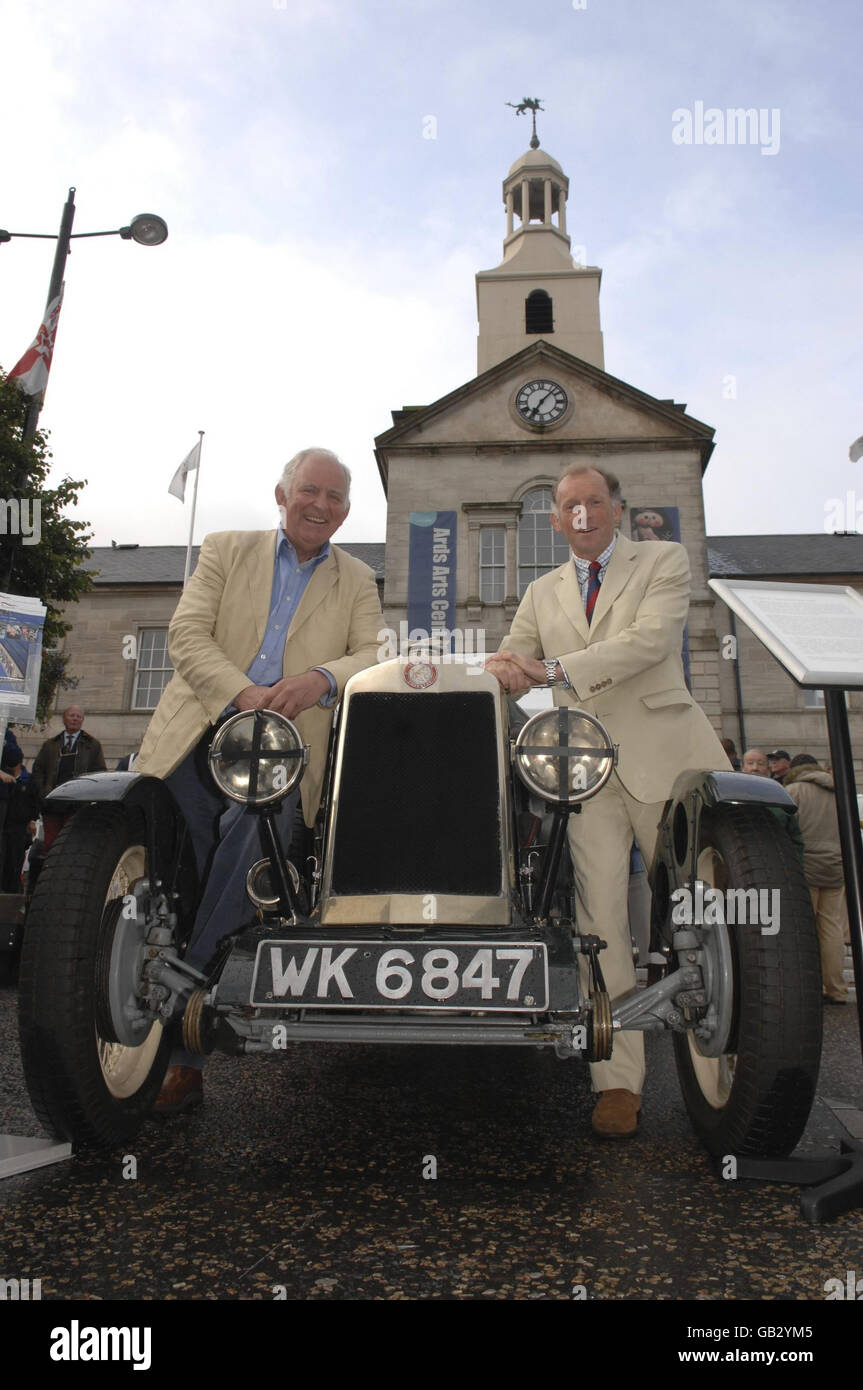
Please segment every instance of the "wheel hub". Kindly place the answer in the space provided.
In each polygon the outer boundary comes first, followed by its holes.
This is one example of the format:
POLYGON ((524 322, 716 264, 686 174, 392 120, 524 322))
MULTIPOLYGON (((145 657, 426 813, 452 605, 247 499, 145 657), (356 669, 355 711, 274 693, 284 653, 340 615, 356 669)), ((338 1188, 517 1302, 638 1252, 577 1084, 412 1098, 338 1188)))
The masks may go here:
POLYGON ((96 1007, 97 1013, 97 1033, 106 1042, 136 1048, 145 1040, 154 1022, 153 1015, 145 1010, 137 997, 141 978, 142 952, 148 928, 144 906, 139 893, 133 892, 107 902, 96 965, 97 973, 96 1007))
MULTIPOLYGON (((732 1029, 734 1001, 733 965, 728 927, 723 921, 706 922, 696 927, 700 938, 701 966, 708 1005, 705 1016, 692 1031, 691 1038, 694 1049, 704 1057, 720 1057, 727 1052, 732 1029)), ((703 886, 696 880, 696 891, 702 886, 702 892, 696 896, 703 901, 703 886)))

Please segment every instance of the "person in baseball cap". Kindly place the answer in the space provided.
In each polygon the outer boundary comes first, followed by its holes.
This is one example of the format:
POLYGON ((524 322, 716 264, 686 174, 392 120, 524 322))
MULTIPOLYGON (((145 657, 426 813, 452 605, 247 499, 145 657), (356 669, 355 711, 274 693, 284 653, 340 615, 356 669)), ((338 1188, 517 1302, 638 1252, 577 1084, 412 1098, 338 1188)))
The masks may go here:
POLYGON ((770 774, 773 779, 783 783, 784 779, 790 768, 790 756, 787 750, 776 748, 767 754, 768 764, 770 768, 770 774))

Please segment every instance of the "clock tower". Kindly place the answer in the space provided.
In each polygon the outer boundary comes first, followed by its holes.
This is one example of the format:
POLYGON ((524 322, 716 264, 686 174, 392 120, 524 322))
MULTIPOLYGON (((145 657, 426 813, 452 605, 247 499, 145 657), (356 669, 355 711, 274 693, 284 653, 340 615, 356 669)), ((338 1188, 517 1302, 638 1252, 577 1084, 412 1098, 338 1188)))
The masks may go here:
POLYGON ((478 370, 479 374, 541 338, 602 370, 604 363, 599 308, 600 268, 581 263, 587 258, 573 259, 566 215, 569 181, 558 162, 539 147, 535 136, 531 146, 511 167, 502 186, 507 225, 501 264, 476 275, 478 322, 478 370))
POLYGON ((620 478, 625 502, 621 533, 638 541, 679 539, 688 550, 693 580, 688 636, 693 692, 709 715, 720 716, 717 644, 707 573, 702 477, 713 447, 713 430, 670 399, 657 399, 605 370, 599 310, 600 269, 574 260, 566 228, 567 176, 534 136, 529 148, 512 166, 503 184, 506 230, 501 264, 476 276, 479 327, 477 376, 429 404, 394 409, 392 426, 376 438, 376 458, 387 501, 386 575, 383 602, 385 620, 393 633, 447 630, 464 640, 464 649, 496 651, 530 582, 570 559, 569 545, 552 524, 553 489, 562 472, 573 463, 605 468, 620 478))

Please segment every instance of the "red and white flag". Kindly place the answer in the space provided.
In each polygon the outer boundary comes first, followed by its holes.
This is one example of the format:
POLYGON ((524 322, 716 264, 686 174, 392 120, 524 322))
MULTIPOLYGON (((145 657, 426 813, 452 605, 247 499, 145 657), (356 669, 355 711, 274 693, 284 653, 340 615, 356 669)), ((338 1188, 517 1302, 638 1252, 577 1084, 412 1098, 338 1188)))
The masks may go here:
POLYGON ((200 459, 201 445, 200 439, 183 461, 175 473, 167 491, 183 502, 185 494, 186 478, 188 474, 198 468, 200 459))
POLYGON ((44 318, 36 337, 25 353, 8 374, 7 381, 13 381, 28 396, 37 396, 45 391, 51 364, 63 292, 62 287, 60 293, 47 307, 44 318))

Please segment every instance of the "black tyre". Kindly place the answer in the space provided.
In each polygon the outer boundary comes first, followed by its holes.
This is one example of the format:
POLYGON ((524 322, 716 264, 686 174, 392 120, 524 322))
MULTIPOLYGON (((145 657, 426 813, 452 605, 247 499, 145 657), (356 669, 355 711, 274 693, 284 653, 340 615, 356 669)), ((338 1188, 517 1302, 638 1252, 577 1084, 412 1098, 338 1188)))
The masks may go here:
POLYGON ((142 823, 118 806, 90 806, 82 808, 62 830, 45 861, 30 908, 22 952, 19 992, 20 1041, 25 1077, 35 1112, 52 1133, 77 1144, 113 1148, 130 1140, 151 1110, 168 1063, 170 1043, 159 1022, 143 1030, 140 1046, 124 1046, 112 1037, 107 982, 123 899, 148 870, 142 823))
POLYGON ((750 920, 718 929, 728 942, 725 998, 719 1002, 729 1024, 726 1049, 721 1056, 705 1056, 692 1032, 674 1034, 675 1057, 683 1097, 694 1128, 709 1151, 716 1155, 785 1156, 794 1149, 804 1130, 813 1103, 821 1055, 822 1017, 820 958, 810 896, 797 853, 780 820, 768 809, 722 806, 703 814, 700 830, 697 876, 719 890, 779 889, 779 929, 771 934, 750 920))

